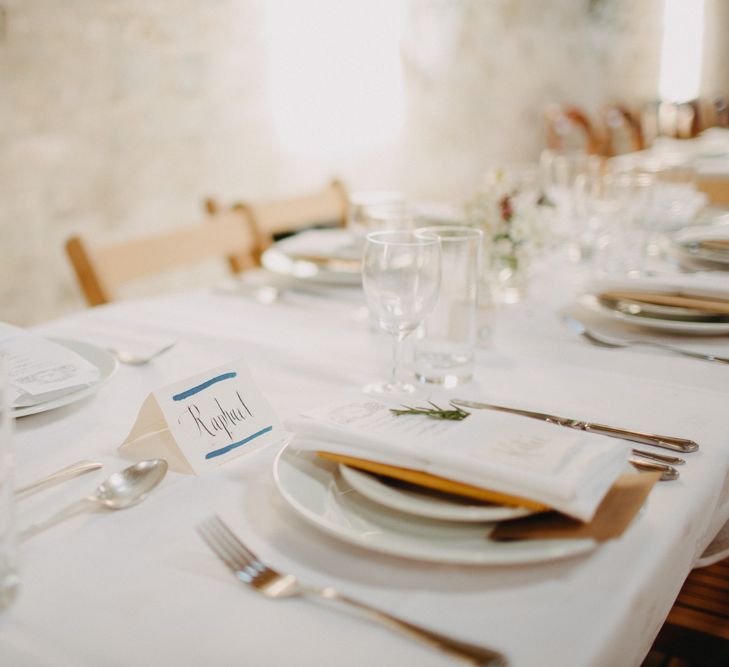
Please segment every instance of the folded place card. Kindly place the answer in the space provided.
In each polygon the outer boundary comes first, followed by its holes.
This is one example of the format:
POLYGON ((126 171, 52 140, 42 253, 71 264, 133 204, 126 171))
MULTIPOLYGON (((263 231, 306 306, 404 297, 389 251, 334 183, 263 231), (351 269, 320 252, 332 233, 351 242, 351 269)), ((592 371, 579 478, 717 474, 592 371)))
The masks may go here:
POLYGON ((269 404, 256 386, 244 362, 236 361, 156 390, 144 401, 132 430, 120 448, 123 454, 132 458, 144 458, 157 457, 166 459, 173 470, 197 474, 246 452, 281 440, 283 431, 280 421, 269 404))

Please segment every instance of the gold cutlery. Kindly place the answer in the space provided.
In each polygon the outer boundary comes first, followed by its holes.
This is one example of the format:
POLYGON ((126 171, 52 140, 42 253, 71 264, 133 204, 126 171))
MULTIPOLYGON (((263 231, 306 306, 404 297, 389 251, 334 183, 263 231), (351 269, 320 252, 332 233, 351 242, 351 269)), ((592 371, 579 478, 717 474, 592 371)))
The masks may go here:
POLYGON ((600 293, 599 298, 614 301, 629 300, 644 303, 699 310, 709 313, 715 313, 729 316, 729 300, 702 296, 695 296, 678 292, 674 293, 643 292, 633 291, 609 291, 600 293))
POLYGON ((723 252, 729 251, 729 239, 706 239, 698 242, 699 246, 714 250, 725 251, 723 252))

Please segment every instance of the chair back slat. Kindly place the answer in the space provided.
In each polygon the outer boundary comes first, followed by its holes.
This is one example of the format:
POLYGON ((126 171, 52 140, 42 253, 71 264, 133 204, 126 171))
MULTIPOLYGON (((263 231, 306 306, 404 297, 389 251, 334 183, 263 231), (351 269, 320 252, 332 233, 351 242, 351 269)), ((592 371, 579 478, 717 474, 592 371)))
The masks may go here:
POLYGON ((343 227, 346 221, 348 202, 346 190, 339 181, 334 180, 320 191, 300 196, 284 199, 255 202, 242 202, 236 206, 247 215, 258 231, 262 250, 269 245, 276 234, 298 230, 318 224, 332 223, 343 227))
POLYGON ((99 305, 114 300, 120 287, 127 283, 216 257, 224 258, 230 255, 241 256, 254 253, 257 248, 257 234, 242 211, 228 210, 210 215, 216 224, 201 223, 195 226, 176 229, 103 246, 96 246, 75 235, 66 242, 66 250, 88 305, 99 305))

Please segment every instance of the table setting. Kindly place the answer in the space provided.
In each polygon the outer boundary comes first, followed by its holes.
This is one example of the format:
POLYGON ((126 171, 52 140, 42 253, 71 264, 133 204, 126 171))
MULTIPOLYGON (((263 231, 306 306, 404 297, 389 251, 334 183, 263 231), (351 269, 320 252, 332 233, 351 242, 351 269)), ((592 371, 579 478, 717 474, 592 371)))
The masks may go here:
MULTIPOLYGON (((573 203, 549 204, 521 174, 516 185, 492 173, 460 220, 418 218, 389 190, 353 228, 308 230, 278 242, 262 254, 263 267, 219 286, 100 306, 25 330, 3 324, 0 337, 6 380, 3 441, 2 516, 13 516, 12 538, 0 543, 14 593, 0 616, 0 662, 13 665, 140 664, 373 664, 510 664, 641 665, 685 578, 729 520, 726 418, 729 296, 722 220, 661 231, 662 246, 691 256, 685 265, 672 250, 653 256, 642 272, 607 272, 598 235, 590 257, 571 257, 554 217, 580 208, 573 203), (498 277, 492 259, 512 253, 509 276, 498 277), (16 482, 10 494, 9 473, 8 441, 12 442, 16 482)), ((613 250, 624 242, 615 230, 634 229, 643 209, 632 199, 628 207, 601 209, 598 228, 611 230, 613 250), (631 224, 611 228, 609 217, 620 209, 631 224)), ((561 195, 582 196, 579 184, 561 195)))

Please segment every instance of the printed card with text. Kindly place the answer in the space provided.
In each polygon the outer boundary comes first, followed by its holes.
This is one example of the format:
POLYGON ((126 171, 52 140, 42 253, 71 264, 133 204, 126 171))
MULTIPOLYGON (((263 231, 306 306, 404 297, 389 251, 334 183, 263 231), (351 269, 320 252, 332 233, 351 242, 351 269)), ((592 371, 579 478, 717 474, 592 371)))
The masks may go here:
POLYGON ((173 470, 198 473, 244 453, 281 440, 283 436, 283 429, 274 411, 256 386, 244 362, 237 361, 175 383, 155 391, 145 400, 132 430, 120 449, 124 454, 133 458, 165 457, 173 470))

